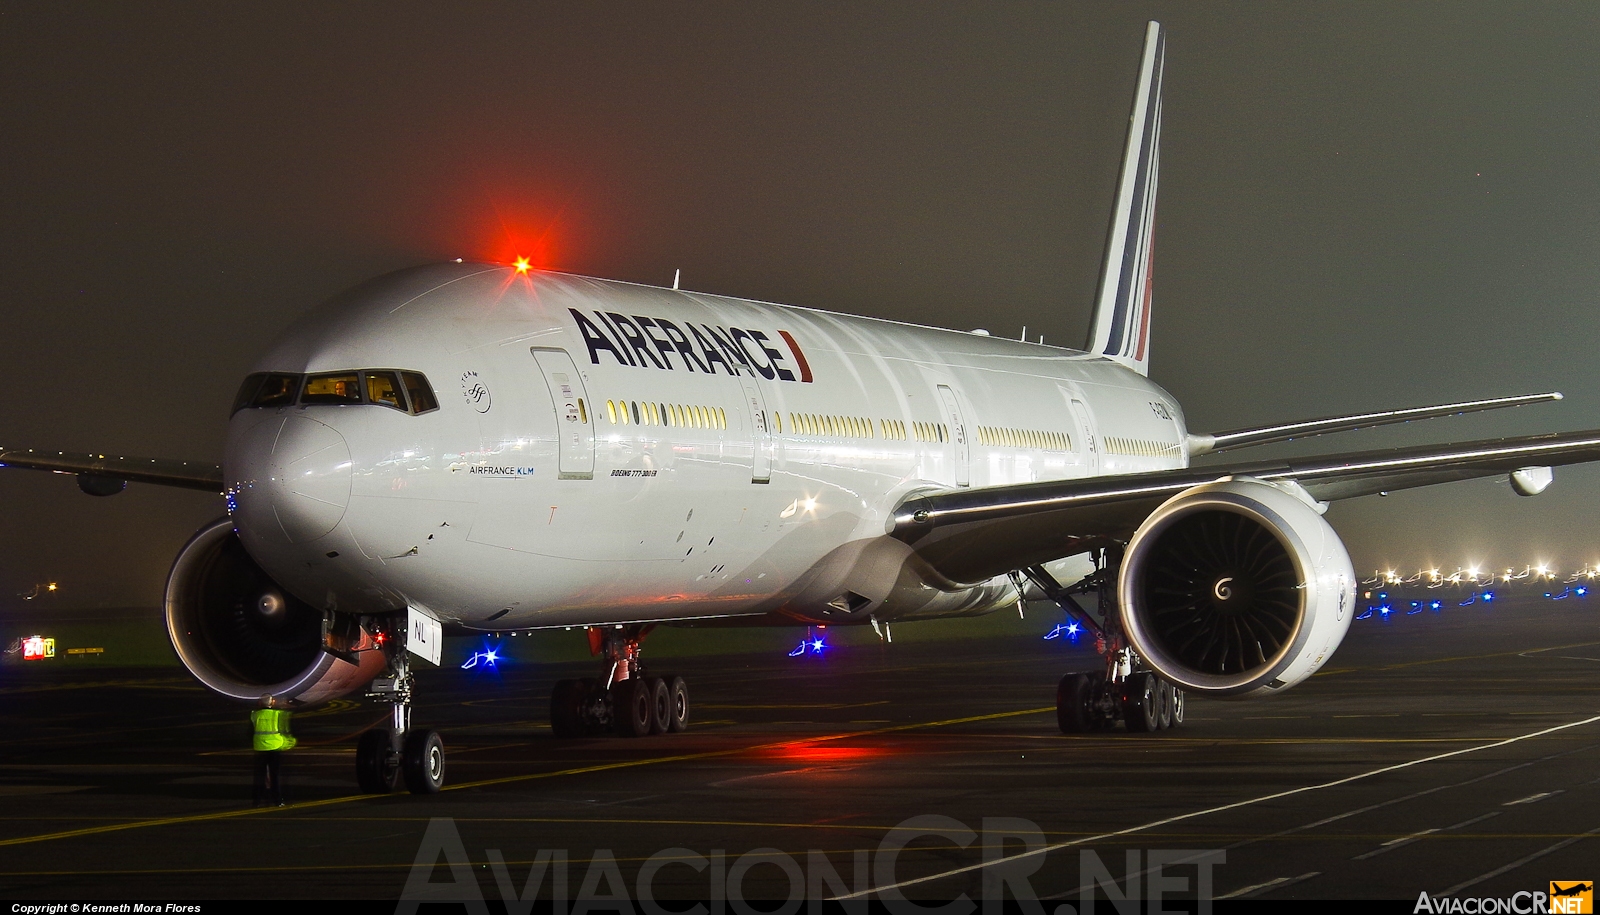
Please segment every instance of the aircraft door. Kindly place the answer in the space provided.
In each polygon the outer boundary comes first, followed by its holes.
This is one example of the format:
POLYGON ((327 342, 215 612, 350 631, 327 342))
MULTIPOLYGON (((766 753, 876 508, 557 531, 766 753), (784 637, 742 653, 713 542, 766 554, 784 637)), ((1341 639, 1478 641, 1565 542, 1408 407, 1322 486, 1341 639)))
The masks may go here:
POLYGON ((970 450, 967 432, 958 399, 953 389, 946 385, 940 384, 937 389, 940 396, 953 447, 956 484, 960 486, 970 486, 970 450))
POLYGON ((749 419, 752 441, 752 483, 770 483, 773 442, 769 415, 766 410, 764 397, 754 379, 741 375, 739 379, 743 394, 746 415, 749 419))
POLYGON ((565 350, 534 347, 531 351, 542 373, 554 404, 558 441, 559 479, 593 479, 595 445, 594 418, 591 414, 581 376, 569 354, 565 350))
POLYGON ((1098 474, 1100 464, 1096 429, 1093 414, 1083 401, 1073 396, 1070 401, 1070 407, 1079 430, 1087 473, 1092 476, 1098 474))

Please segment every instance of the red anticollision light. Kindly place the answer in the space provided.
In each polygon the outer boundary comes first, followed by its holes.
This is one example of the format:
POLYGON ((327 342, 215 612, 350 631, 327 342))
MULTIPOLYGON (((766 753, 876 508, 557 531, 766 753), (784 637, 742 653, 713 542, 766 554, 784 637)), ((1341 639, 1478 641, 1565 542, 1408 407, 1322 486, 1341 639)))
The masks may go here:
POLYGON ((525 274, 530 270, 531 264, 528 258, 524 257, 518 257, 514 262, 514 269, 520 274, 525 274))

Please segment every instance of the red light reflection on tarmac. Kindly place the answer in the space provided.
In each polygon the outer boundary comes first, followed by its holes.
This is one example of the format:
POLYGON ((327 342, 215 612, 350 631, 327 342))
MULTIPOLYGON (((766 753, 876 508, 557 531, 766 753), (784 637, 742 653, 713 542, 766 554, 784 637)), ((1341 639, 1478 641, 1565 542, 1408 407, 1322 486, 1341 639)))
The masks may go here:
POLYGON ((837 741, 812 742, 798 741, 763 750, 759 755, 768 758, 794 762, 819 763, 842 763, 859 762, 887 755, 890 751, 886 748, 877 746, 866 747, 843 745, 837 741))

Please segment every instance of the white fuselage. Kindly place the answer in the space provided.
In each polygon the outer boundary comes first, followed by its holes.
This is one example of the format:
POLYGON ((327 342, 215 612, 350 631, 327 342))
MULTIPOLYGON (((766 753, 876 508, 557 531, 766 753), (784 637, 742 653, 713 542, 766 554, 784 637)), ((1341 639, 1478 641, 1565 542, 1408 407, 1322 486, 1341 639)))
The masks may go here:
POLYGON ((484 629, 739 617, 849 622, 985 612, 1016 598, 1006 582, 932 582, 884 528, 895 506, 911 493, 1184 467, 1184 420, 1176 400, 1146 378, 1108 359, 1036 344, 709 295, 486 265, 446 264, 393 274, 345 294, 298 323, 257 366, 261 372, 312 373, 378 368, 423 372, 440 406, 417 416, 376 404, 251 407, 232 416, 224 466, 235 523, 246 548, 274 578, 316 607, 379 613, 413 605, 447 622, 484 629))

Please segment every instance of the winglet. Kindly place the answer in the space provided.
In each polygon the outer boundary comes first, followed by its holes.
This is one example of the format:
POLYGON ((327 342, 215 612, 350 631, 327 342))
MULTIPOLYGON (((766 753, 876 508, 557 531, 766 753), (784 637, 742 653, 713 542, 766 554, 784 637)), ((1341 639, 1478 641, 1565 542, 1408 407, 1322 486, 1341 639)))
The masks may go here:
POLYGON ((1164 54, 1164 34, 1159 22, 1149 22, 1140 73, 1096 305, 1086 348, 1087 352, 1107 357, 1147 375, 1152 282, 1153 231, 1158 171, 1162 81, 1164 54))

